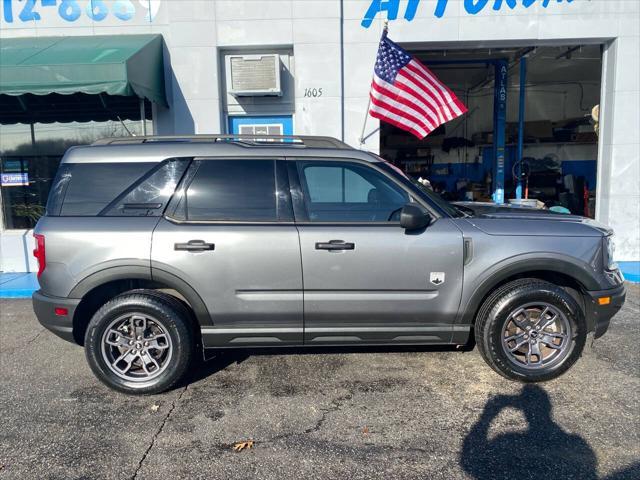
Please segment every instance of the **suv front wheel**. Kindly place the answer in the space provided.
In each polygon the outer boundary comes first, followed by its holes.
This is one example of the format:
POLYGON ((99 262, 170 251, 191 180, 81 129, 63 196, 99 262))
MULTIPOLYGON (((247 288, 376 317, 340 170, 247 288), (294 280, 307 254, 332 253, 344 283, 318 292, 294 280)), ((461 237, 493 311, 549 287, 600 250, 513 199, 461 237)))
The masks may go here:
POLYGON ((573 365, 581 355, 586 339, 586 323, 582 311, 573 297, 564 289, 549 282, 536 279, 520 279, 502 286, 489 296, 480 309, 475 328, 476 343, 483 358, 497 373, 509 379, 525 382, 534 382, 551 380, 561 375, 573 365))
POLYGON ((138 291, 120 295, 109 301, 96 312, 88 327, 85 338, 85 351, 88 362, 95 375, 108 386, 125 393, 142 394, 160 393, 177 385, 187 372, 193 358, 194 346, 193 334, 189 325, 189 313, 180 301, 168 295, 152 291, 138 291))

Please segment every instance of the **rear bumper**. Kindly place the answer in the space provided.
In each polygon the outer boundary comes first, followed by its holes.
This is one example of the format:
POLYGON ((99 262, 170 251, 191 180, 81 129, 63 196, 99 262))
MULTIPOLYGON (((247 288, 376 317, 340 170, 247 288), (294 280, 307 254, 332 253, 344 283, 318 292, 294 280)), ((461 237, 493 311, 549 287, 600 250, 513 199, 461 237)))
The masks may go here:
POLYGON ((76 343, 73 332, 73 320, 75 311, 80 301, 79 299, 71 299, 47 296, 36 290, 32 297, 33 308, 39 322, 46 328, 58 336, 70 342, 76 343), (66 308, 68 313, 65 315, 58 315, 54 312, 56 307, 66 308))
POLYGON ((621 308, 624 303, 626 296, 626 290, 624 284, 612 289, 597 291, 587 291, 585 295, 586 310, 590 328, 594 333, 594 337, 598 338, 605 334, 609 327, 612 318, 621 308), (609 303, 605 305, 599 305, 599 299, 609 297, 609 303))

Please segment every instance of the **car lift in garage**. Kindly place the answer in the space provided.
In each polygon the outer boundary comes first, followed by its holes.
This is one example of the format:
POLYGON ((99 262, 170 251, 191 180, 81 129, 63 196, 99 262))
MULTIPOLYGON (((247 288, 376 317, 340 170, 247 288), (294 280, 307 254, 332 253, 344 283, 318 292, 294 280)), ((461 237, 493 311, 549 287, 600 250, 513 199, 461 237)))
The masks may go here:
POLYGON ((534 48, 529 48, 524 50, 516 61, 510 66, 507 59, 450 60, 428 62, 429 66, 442 65, 481 64, 494 66, 494 93, 493 126, 494 135, 493 140, 493 150, 494 154, 493 167, 493 189, 492 198, 495 203, 500 204, 505 203, 505 159, 506 137, 506 120, 507 98, 508 75, 515 62, 519 62, 520 68, 519 110, 517 158, 516 162, 517 168, 515 175, 517 179, 516 200, 522 200, 522 173, 521 169, 523 156, 526 88, 526 57, 534 48))

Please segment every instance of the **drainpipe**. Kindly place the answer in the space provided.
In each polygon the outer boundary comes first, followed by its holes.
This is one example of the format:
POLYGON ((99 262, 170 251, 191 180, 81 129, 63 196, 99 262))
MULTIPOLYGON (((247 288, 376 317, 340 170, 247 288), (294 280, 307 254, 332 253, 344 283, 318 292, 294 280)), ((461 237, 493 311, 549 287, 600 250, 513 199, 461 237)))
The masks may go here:
POLYGON ((344 143, 345 137, 345 89, 344 66, 344 0, 340 0, 340 74, 341 96, 341 139, 344 143))

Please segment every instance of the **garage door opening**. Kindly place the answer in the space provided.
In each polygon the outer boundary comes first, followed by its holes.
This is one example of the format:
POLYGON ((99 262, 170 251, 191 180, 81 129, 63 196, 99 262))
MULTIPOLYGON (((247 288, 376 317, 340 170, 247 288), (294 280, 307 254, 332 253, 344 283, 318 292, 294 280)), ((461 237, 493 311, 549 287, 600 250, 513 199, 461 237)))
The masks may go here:
POLYGON ((442 126, 423 140, 418 140, 410 134, 385 123, 380 124, 380 154, 416 178, 429 179, 433 189, 450 201, 503 202, 518 203, 594 217, 597 184, 598 126, 597 122, 601 91, 602 50, 600 45, 573 45, 575 46, 452 50, 427 50, 411 49, 412 53, 431 69, 467 106, 469 111, 465 115, 442 126))

